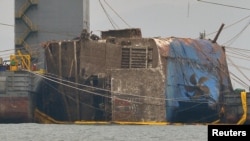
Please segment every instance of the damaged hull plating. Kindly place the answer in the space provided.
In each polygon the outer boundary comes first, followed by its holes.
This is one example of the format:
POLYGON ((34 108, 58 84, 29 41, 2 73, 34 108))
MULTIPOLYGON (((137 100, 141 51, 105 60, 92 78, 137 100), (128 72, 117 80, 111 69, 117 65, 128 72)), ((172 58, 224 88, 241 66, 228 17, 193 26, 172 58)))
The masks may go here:
POLYGON ((58 120, 64 120, 71 121, 78 120, 125 121, 140 122, 144 121, 175 122, 211 122, 218 119, 221 108, 221 100, 224 95, 233 93, 228 71, 224 48, 208 40, 200 39, 178 38, 174 37, 168 38, 142 38, 141 33, 139 29, 131 29, 127 30, 113 31, 102 32, 102 39, 98 38, 93 38, 83 31, 80 40, 48 42, 44 45, 48 73, 45 80, 48 85, 45 86, 48 92, 39 95, 49 105, 58 105, 56 109, 41 104, 38 108, 58 120), (53 99, 57 96, 57 100, 53 99), (49 93, 50 95, 44 96, 49 93))

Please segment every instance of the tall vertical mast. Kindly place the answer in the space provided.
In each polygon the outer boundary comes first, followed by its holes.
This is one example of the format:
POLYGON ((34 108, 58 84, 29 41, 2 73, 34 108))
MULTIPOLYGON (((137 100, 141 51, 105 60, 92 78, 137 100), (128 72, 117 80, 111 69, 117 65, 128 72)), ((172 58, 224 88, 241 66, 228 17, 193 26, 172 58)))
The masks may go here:
POLYGON ((89 23, 90 19, 89 13, 89 9, 90 3, 89 5, 89 0, 83 0, 83 29, 86 29, 89 33, 90 27, 90 21, 89 23))

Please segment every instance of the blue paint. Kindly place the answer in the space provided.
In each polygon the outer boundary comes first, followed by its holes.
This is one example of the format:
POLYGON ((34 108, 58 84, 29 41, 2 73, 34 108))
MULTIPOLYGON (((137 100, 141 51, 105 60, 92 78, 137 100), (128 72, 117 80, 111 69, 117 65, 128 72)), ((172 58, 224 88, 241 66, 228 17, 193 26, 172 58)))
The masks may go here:
POLYGON ((186 43, 185 40, 174 38, 172 42, 170 43, 169 48, 169 52, 166 63, 166 84, 165 89, 166 87, 165 94, 167 99, 166 104, 167 121, 171 121, 173 117, 174 111, 176 109, 179 107, 179 101, 193 101, 202 102, 206 101, 211 108, 217 104, 219 100, 220 90, 220 83, 223 82, 223 85, 229 86, 228 77, 224 78, 221 78, 218 69, 221 65, 219 61, 218 61, 221 57, 225 57, 223 52, 221 48, 214 48, 212 43, 207 40, 190 40, 186 43), (187 91, 186 86, 195 86, 190 82, 190 78, 194 73, 197 83, 201 77, 205 77, 208 79, 200 85, 208 87, 209 89, 209 93, 205 95, 205 94, 198 97, 199 98, 195 97, 195 91, 187 91), (222 81, 219 79, 224 79, 222 81))

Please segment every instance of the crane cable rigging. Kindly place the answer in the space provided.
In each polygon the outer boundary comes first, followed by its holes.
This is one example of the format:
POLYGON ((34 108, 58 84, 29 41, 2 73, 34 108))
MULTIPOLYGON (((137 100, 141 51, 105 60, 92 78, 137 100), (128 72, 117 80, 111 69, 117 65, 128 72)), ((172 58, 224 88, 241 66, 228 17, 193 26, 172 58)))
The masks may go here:
POLYGON ((224 4, 213 2, 211 2, 203 0, 198 0, 196 1, 201 2, 215 5, 220 5, 221 6, 234 8, 246 10, 250 10, 249 8, 247 8, 236 6, 224 4))
MULTIPOLYGON (((108 13, 101 1, 102 0, 99 0, 99 2, 103 10, 109 21, 110 22, 114 29, 119 29, 119 27, 114 21, 108 13)), ((121 19, 123 23, 124 23, 130 28, 132 27, 118 14, 119 13, 115 11, 110 5, 111 4, 107 4, 109 3, 105 1, 107 0, 103 0, 108 7, 121 19)))
MULTIPOLYGON (((235 54, 237 55, 238 53, 238 56, 244 57, 245 55, 246 59, 244 60, 249 60, 248 57, 249 59, 248 55, 241 54, 243 53, 250 52, 250 50, 244 49, 240 49, 236 48, 238 49, 231 47, 226 47, 227 49, 226 51, 230 53, 235 54), (230 51, 231 49, 232 51, 232 52, 230 51)), ((237 81, 236 80, 236 79, 240 80, 236 82, 240 84, 243 86, 243 83, 245 88, 247 84, 240 79, 240 78, 235 75, 232 75, 237 78, 233 80, 237 81)), ((8 50, 2 50, 4 51, 0 51, 1 52, 10 51, 8 50)), ((235 64, 232 66, 237 67, 239 66, 235 64)), ((250 69, 245 67, 245 70, 249 70, 250 69)), ((41 51, 37 50, 35 51, 39 52, 41 51)), ((241 58, 239 59, 243 59, 245 58, 241 58)), ((232 72, 229 73, 233 74, 232 72)), ((232 55, 227 55, 230 56, 232 55)), ((7 55, 6 53, 5 55, 7 55)))
POLYGON ((113 27, 115 29, 119 28, 112 19, 104 7, 101 1, 102 0, 99 0, 99 2, 103 10, 109 21, 113 27))
POLYGON ((132 27, 118 14, 106 1, 106 0, 103 1, 107 4, 105 5, 109 5, 108 6, 120 19, 130 28, 132 27))
MULTIPOLYGON (((250 16, 249 14, 248 16, 246 16, 235 22, 229 25, 224 27, 223 30, 228 29, 228 28, 241 22, 244 20, 248 19, 250 16)), ((218 32, 219 31, 216 31, 206 34, 208 36, 212 35, 218 32)))
MULTIPOLYGON (((58 77, 49 77, 45 75, 40 75, 42 74, 35 73, 31 71, 25 70, 26 71, 27 71, 33 74, 43 78, 52 82, 54 82, 65 86, 68 87, 79 90, 83 92, 85 92, 95 95, 104 97, 109 98, 111 99, 112 97, 111 96, 107 96, 102 94, 91 91, 86 90, 76 87, 76 85, 83 86, 98 90, 102 90, 107 92, 111 92, 111 91, 106 89, 94 87, 93 86, 85 85, 81 84, 66 80, 63 79, 58 77), (67 85, 66 83, 67 81, 67 85)), ((135 94, 124 93, 112 92, 116 95, 122 95, 120 94, 134 96, 140 98, 149 98, 161 100, 163 99, 161 98, 147 96, 133 95, 135 94)), ((167 101, 184 101, 189 102, 185 100, 181 100, 177 98, 175 99, 164 99, 167 101)), ((124 99, 119 99, 122 100, 128 101, 130 102, 134 102, 139 104, 143 104, 140 102, 131 101, 124 99)), ((207 102, 197 102, 200 103, 209 103, 207 102)), ((157 104, 152 104, 155 105, 159 105, 157 104)), ((192 102, 191 100, 190 102, 192 102)))
MULTIPOLYGON (((60 82, 61 85, 62 83, 62 85, 70 87, 76 89, 89 93, 96 95, 97 95, 108 98, 112 98, 113 97, 103 95, 103 94, 96 93, 91 91, 87 91, 82 89, 80 89, 76 87, 71 86, 67 84, 66 85, 59 80, 60 81, 53 81, 57 83, 60 82)), ((163 100, 167 100, 176 101, 174 100, 178 101, 182 101, 184 100, 174 99, 165 99, 153 97, 143 96, 134 95, 132 96, 136 96, 140 98, 140 97, 147 98, 159 99, 163 100)), ((120 100, 127 101, 132 103, 141 104, 148 104, 146 103, 145 103, 134 101, 129 100, 125 99, 123 99, 117 98, 120 100)), ((209 102, 201 102, 201 103, 197 102, 197 106, 202 103, 207 103, 209 102)), ((43 78, 47 79, 50 78, 46 76, 43 78)), ((150 104, 153 105, 160 105, 158 104, 150 104)), ((59 79, 59 77, 54 77, 57 79, 59 79)), ((71 83, 75 83, 70 81, 69 81, 71 83)), ((54 78, 50 79, 50 80, 54 80, 52 79, 54 78)), ((96 87, 92 87, 95 88, 96 90, 96 87)), ((106 89, 101 89, 104 90, 106 89)), ((128 94, 131 95, 133 94, 128 94)), ((192 102, 191 100, 190 102, 192 102)), ((90 104, 89 106, 91 106, 90 104)))
MULTIPOLYGON (((233 54, 237 54, 235 53, 239 52, 246 53, 248 51, 250 51, 250 50, 242 49, 236 48, 238 49, 231 47, 225 47, 228 49, 226 51, 230 53, 230 52, 231 49, 233 52, 231 52, 233 54)), ((241 84, 242 86, 243 82, 246 87, 246 83, 245 83, 241 80, 237 77, 235 78, 239 79, 238 84, 240 80, 241 82, 241 84)), ((242 55, 241 53, 241 55, 238 53, 238 54, 237 58, 239 56, 243 57, 246 55, 242 55)), ((39 50, 33 48, 33 50, 36 50, 34 51, 39 52, 39 50)), ((0 52, 11 51, 9 50, 2 50, 4 51, 0 51, 0 52)), ((35 45, 31 45, 34 46, 39 44, 33 44, 35 45)), ((237 65, 233 65, 233 66, 238 67, 237 65)), ((246 57, 247 60, 249 57, 246 57)), ((239 59, 243 59, 245 58, 241 58, 239 59)), ((246 18, 245 16, 244 20, 246 18)), ((231 74, 233 73, 231 72, 230 72, 231 74)), ((230 56, 232 55, 227 55, 230 56)), ((241 20, 243 20, 242 18, 241 20)), ((234 76, 236 76, 235 74, 234 76)))

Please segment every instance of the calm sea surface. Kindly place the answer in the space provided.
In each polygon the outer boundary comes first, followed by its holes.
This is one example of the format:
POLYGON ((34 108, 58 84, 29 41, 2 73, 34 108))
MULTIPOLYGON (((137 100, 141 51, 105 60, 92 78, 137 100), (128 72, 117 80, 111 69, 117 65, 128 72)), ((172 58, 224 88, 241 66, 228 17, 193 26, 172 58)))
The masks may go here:
POLYGON ((149 125, 69 125, 47 124, 26 123, 22 124, 0 124, 0 140, 3 141, 207 141, 207 125, 165 125, 155 126, 149 125))

